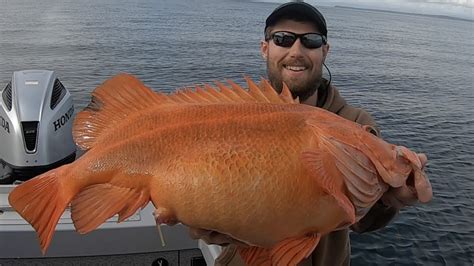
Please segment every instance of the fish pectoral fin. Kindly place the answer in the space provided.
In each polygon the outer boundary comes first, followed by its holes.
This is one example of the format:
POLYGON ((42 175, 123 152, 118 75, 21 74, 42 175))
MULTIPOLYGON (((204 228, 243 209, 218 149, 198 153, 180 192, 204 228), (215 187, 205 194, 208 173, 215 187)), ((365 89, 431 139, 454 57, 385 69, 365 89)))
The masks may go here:
POLYGON ((345 189, 344 186, 345 186, 343 178, 338 178, 341 174, 336 165, 336 161, 331 154, 323 149, 306 151, 302 153, 302 158, 306 163, 308 172, 320 186, 323 190, 334 198, 339 206, 340 206, 346 215, 346 222, 352 224, 355 222, 355 212, 354 205, 344 193, 345 189))
POLYGON ((355 208, 357 221, 361 219, 370 209, 373 205, 383 194, 388 188, 388 186, 381 177, 375 165, 370 158, 362 151, 333 137, 321 137, 320 146, 320 152, 326 154, 328 163, 334 165, 338 172, 342 174, 345 187, 347 191, 347 195, 355 208))
POLYGON ((116 214, 119 214, 119 222, 123 221, 135 213, 140 208, 144 207, 148 202, 150 197, 146 191, 140 191, 132 188, 116 186, 108 183, 103 184, 98 184, 89 186, 82 190, 71 202, 71 217, 74 223, 76 229, 79 233, 84 234, 89 232, 95 229, 104 222, 116 214))
POLYGON ((388 189, 388 185, 381 179, 376 167, 369 158, 361 151, 353 147, 335 139, 331 139, 328 148, 336 159, 336 165, 338 169, 344 176, 345 184, 349 193, 349 196, 356 208, 357 220, 363 217, 370 209, 373 205, 383 194, 388 189))
POLYGON ((289 238, 282 241, 270 249, 258 247, 239 247, 238 250, 241 257, 247 265, 296 265, 306 258, 308 258, 314 250, 320 241, 321 235, 316 233, 314 234, 310 234, 300 237, 289 238))

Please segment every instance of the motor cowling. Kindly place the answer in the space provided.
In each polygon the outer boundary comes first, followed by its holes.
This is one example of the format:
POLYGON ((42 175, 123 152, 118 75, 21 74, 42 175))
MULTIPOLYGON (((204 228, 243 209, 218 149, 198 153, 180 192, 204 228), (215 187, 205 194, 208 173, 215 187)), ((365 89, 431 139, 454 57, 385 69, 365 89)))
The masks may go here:
POLYGON ((77 149, 72 137, 72 129, 74 110, 72 96, 59 80, 54 71, 40 70, 25 70, 14 72, 11 80, 1 92, 0 105, 0 183, 9 183, 15 180, 25 180, 66 163, 74 161, 77 149))

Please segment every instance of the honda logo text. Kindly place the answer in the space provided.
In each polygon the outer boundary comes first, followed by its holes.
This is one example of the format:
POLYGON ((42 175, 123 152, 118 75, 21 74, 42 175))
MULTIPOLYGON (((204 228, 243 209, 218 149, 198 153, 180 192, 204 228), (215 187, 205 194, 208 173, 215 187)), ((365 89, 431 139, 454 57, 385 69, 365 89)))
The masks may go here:
POLYGON ((74 107, 72 107, 64 114, 63 114, 60 118, 53 122, 55 130, 56 131, 60 128, 66 124, 73 115, 74 111, 74 107))

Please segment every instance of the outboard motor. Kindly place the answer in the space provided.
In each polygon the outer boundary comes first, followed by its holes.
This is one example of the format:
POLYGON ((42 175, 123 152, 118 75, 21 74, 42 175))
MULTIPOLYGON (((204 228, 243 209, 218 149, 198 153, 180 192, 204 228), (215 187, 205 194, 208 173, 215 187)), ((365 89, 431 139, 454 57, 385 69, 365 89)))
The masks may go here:
POLYGON ((69 92, 58 79, 53 71, 39 70, 14 71, 12 79, 1 92, 0 105, 0 183, 4 184, 11 183, 17 180, 26 180, 63 164, 74 161, 76 156, 76 148, 72 136, 72 129, 74 110, 72 98, 69 92))

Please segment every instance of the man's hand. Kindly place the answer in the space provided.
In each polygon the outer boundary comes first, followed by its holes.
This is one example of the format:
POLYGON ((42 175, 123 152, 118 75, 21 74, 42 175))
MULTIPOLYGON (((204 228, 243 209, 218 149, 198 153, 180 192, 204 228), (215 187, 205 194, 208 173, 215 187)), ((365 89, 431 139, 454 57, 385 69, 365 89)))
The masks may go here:
POLYGON ((190 228, 189 232, 192 239, 200 239, 204 240, 207 244, 213 244, 217 245, 226 246, 230 244, 241 246, 248 246, 248 245, 225 234, 222 234, 214 231, 202 229, 194 228, 190 228))
MULTIPOLYGON (((410 176, 407 181, 402 187, 389 189, 382 197, 381 199, 384 205, 398 209, 400 209, 404 207, 413 205, 419 201, 419 195, 427 195, 431 194, 431 186, 417 186, 416 182, 420 182, 425 180, 416 180, 417 178, 413 176, 410 176)), ((427 177, 423 170, 427 162, 427 156, 424 154, 417 154, 419 159, 421 163, 422 177, 418 178, 427 177)))

